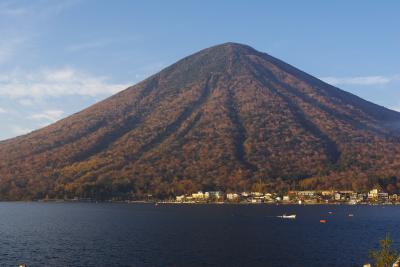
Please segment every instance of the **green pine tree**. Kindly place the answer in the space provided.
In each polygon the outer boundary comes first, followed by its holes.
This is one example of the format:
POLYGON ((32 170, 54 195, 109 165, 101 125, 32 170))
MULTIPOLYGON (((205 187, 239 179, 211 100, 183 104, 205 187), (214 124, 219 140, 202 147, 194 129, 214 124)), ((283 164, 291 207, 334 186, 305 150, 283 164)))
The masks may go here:
POLYGON ((392 240, 389 234, 386 234, 385 238, 382 240, 380 240, 380 249, 371 251, 370 253, 370 257, 373 261, 374 259, 375 265, 373 266, 380 267, 392 267, 392 265, 395 261, 398 254, 397 253, 391 246, 392 246, 392 240))

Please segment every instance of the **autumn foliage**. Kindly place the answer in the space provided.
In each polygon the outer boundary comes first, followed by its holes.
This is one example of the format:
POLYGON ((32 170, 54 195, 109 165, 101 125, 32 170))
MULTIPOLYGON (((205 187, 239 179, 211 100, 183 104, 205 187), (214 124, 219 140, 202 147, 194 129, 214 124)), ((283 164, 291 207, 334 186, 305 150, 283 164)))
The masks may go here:
POLYGON ((139 199, 151 195, 160 198, 203 190, 242 191, 262 186, 262 190, 284 191, 290 188, 328 188, 364 190, 377 184, 389 191, 396 192, 400 187, 400 136, 397 128, 400 124, 400 114, 368 102, 325 83, 279 60, 243 45, 228 43, 203 50, 180 61, 148 79, 80 112, 47 127, 23 136, 0 142, 0 199, 27 199, 80 197, 102 199, 139 199))

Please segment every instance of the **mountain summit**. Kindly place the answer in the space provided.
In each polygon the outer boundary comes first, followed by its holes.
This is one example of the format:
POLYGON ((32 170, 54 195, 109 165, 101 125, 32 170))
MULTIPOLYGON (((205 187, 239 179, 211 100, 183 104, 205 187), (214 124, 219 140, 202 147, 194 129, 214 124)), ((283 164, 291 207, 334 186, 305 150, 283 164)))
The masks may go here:
POLYGON ((342 188, 365 189, 377 183, 393 191, 397 190, 397 181, 400 177, 400 113, 378 106, 323 82, 267 54, 259 52, 248 46, 234 43, 227 43, 203 50, 181 60, 134 86, 54 124, 26 135, 0 142, 0 199, 34 199, 48 197, 90 197, 99 199, 139 197, 149 194, 162 197, 198 190, 281 190, 289 188, 342 188))

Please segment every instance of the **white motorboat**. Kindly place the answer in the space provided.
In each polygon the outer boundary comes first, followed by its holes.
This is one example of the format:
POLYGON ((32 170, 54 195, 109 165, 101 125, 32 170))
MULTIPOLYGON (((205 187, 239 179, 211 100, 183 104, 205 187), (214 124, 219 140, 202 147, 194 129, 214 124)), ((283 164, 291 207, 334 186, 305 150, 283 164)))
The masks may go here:
POLYGON ((279 218, 288 219, 296 219, 296 214, 291 214, 289 215, 285 214, 281 215, 283 216, 278 216, 279 218))

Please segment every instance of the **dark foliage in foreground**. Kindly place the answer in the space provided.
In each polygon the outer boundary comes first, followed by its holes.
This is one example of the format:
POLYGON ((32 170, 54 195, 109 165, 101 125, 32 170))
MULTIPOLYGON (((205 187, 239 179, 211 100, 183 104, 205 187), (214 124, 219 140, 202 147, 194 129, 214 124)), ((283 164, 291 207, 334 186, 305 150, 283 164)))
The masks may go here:
POLYGON ((385 238, 379 241, 381 247, 377 250, 372 250, 370 253, 370 258, 376 263, 372 266, 379 267, 392 267, 393 264, 398 256, 397 252, 392 248, 392 244, 393 242, 389 234, 386 234, 385 238))

